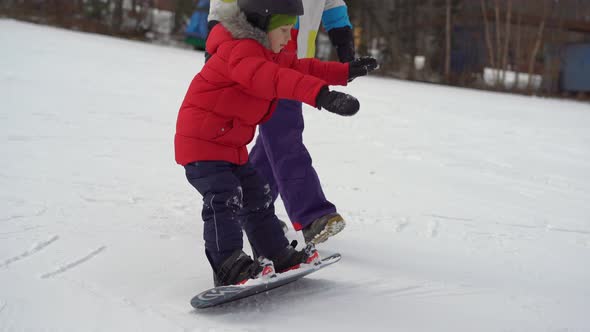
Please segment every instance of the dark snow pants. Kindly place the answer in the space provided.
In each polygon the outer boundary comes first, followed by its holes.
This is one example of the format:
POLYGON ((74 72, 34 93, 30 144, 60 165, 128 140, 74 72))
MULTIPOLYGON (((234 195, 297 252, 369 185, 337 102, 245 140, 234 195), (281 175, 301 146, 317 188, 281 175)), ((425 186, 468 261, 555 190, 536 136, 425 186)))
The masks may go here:
POLYGON ((267 257, 272 257, 287 246, 288 242, 274 212, 272 197, 268 184, 261 178, 250 164, 240 165, 219 161, 203 161, 189 164, 185 166, 187 180, 199 191, 203 198, 202 218, 204 222, 204 236, 206 251, 214 270, 217 270, 221 263, 235 251, 243 248, 243 241, 242 228, 246 233, 249 241, 258 254, 267 257))

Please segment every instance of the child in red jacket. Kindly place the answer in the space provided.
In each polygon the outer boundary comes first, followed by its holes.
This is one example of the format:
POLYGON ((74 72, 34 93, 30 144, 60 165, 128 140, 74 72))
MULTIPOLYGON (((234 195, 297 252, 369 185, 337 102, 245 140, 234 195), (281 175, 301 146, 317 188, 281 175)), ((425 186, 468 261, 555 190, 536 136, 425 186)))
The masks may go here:
POLYGON ((185 167, 187 179, 203 195, 203 209, 205 252, 214 272, 215 285, 232 285, 256 277, 262 270, 259 263, 243 252, 242 228, 245 232, 255 253, 271 260, 277 273, 309 261, 309 251, 298 251, 290 245, 275 214, 269 186, 248 162, 247 144, 253 140, 256 126, 270 117, 279 98, 296 100, 345 116, 354 115, 361 107, 355 98, 346 94, 329 90, 328 85, 344 85, 355 77, 365 75, 374 67, 375 59, 360 59, 349 65, 336 62, 323 62, 313 59, 298 60, 296 54, 281 52, 290 39, 290 33, 297 16, 303 14, 302 0, 238 0, 241 12, 224 18, 211 32, 206 45, 210 58, 191 83, 179 112, 175 140, 176 161, 185 167))

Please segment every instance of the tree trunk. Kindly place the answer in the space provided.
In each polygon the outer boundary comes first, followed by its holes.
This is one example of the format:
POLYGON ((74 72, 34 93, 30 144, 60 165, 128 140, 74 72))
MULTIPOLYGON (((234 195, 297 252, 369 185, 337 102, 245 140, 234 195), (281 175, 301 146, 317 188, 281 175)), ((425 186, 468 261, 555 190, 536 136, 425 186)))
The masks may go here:
POLYGON ((500 26, 501 28, 500 9, 499 0, 495 0, 494 4, 495 6, 495 19, 496 21, 495 25, 496 39, 496 58, 498 62, 497 67, 495 73, 495 86, 497 87, 500 83, 500 72, 502 64, 501 61, 501 31, 500 26))
POLYGON ((410 0, 408 6, 408 13, 409 18, 407 27, 410 34, 408 41, 410 59, 410 67, 409 80, 416 80, 416 75, 415 60, 417 53, 417 38, 418 34, 416 33, 417 25, 417 16, 418 14, 416 1, 410 0))
MULTIPOLYGON (((555 93, 559 91, 559 75, 561 67, 561 62, 558 58, 555 47, 548 50, 548 55, 544 59, 543 83, 542 93, 555 93)), ((564 21, 568 15, 568 10, 562 6, 558 6, 551 11, 552 19, 557 21, 557 31, 551 33, 546 35, 545 41, 552 45, 565 45, 569 39, 563 37, 564 25, 564 21)))
POLYGON ((528 68, 528 76, 527 91, 532 94, 532 77, 534 70, 535 61, 539 50, 541 46, 543 39, 544 30, 549 10, 544 5, 544 10, 543 17, 542 21, 537 32, 537 36, 529 59, 528 68))
POLYGON ((482 14, 484 21, 485 36, 489 59, 490 65, 492 69, 495 68, 495 63, 494 52, 490 34, 489 23, 487 17, 487 9, 485 4, 485 0, 480 0, 481 6, 482 14))
POLYGON ((445 77, 447 84, 451 84, 451 74, 450 70, 451 58, 451 0, 446 0, 446 41, 445 64, 445 77))
POLYGON ((82 0, 78 0, 76 2, 77 6, 77 10, 80 14, 81 12, 83 17, 84 12, 84 1, 82 0))
POLYGON ((115 6, 113 16, 113 27, 112 27, 114 31, 119 32, 121 31, 123 20, 123 0, 116 0, 115 2, 115 6))
POLYGON ((508 53, 510 44, 511 32, 511 24, 512 4, 512 0, 508 0, 507 8, 506 25, 505 37, 504 44, 502 62, 502 73, 501 82, 505 82, 507 68, 508 66, 508 53))
POLYGON ((515 58, 515 73, 516 71, 515 82, 516 82, 514 88, 519 89, 520 75, 521 53, 522 55, 521 47, 521 43, 522 17, 520 13, 518 14, 517 25, 516 41, 515 58))

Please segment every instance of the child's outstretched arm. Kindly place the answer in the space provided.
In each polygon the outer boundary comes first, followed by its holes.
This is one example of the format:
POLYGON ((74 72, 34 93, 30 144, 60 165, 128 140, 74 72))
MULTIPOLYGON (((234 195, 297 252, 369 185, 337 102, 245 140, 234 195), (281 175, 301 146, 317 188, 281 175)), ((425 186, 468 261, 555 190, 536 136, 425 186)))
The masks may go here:
MULTIPOLYGON (((319 93, 322 88, 330 84, 326 81, 290 68, 282 67, 275 63, 266 59, 264 49, 255 40, 244 40, 232 50, 228 63, 228 69, 231 79, 245 88, 244 92, 260 98, 269 100, 278 99, 286 99, 297 100, 313 106, 317 106, 316 100, 319 93)), ((348 75, 348 69, 344 74, 348 75)))

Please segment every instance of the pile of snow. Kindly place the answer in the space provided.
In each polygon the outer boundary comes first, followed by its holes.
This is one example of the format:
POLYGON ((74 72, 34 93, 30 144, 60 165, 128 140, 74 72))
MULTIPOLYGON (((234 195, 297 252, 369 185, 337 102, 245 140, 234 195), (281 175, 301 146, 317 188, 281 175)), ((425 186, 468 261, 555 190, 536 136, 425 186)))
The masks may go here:
POLYGON ((522 90, 527 89, 529 85, 529 79, 532 90, 537 90, 541 87, 543 80, 541 75, 537 74, 528 75, 528 73, 518 72, 511 70, 501 70, 493 68, 484 68, 483 77, 485 84, 489 86, 493 86, 500 85, 507 89, 512 89, 516 88, 522 90))

